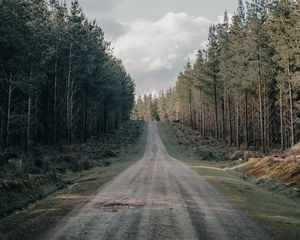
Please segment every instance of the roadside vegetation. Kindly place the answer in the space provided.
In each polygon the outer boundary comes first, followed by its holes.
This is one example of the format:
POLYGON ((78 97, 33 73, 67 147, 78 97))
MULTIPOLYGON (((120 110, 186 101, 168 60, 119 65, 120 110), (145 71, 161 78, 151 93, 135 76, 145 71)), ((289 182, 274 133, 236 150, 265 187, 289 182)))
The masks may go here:
MULTIPOLYGON (((96 141, 91 143, 57 147, 54 152, 53 148, 49 151, 43 151, 38 159, 46 164, 46 168, 34 166, 36 173, 29 173, 26 164, 26 158, 22 169, 16 172, 15 167, 10 165, 6 166, 6 171, 1 171, 0 195, 1 207, 1 212, 0 239, 34 239, 41 232, 45 231, 49 226, 67 214, 77 206, 87 201, 90 195, 97 191, 102 185, 128 167, 134 161, 142 157, 146 143, 147 127, 143 122, 130 121, 117 130, 112 133, 104 135, 96 141)), ((27 159, 34 156, 30 154, 27 159)))
POLYGON ((250 175, 240 171, 240 167, 245 166, 245 161, 241 160, 230 160, 230 154, 226 154, 225 148, 220 143, 213 141, 209 142, 205 141, 194 141, 195 135, 194 131, 175 123, 162 122, 158 124, 161 138, 170 155, 185 162, 189 167, 198 173, 219 190, 224 193, 228 200, 234 203, 247 213, 248 215, 253 217, 262 224, 273 235, 274 239, 283 240, 287 239, 292 240, 297 240, 300 236, 300 193, 298 188, 294 187, 289 187, 272 178, 256 178, 255 175, 250 175))
POLYGON ((226 147, 220 142, 213 140, 209 140, 201 139, 196 131, 194 131, 189 128, 177 123, 160 122, 159 125, 160 133, 163 129, 165 131, 160 135, 164 143, 167 141, 170 142, 168 149, 171 156, 176 157, 180 156, 187 160, 191 161, 198 160, 219 162, 220 164, 225 161, 229 160, 229 155, 226 151, 226 147))

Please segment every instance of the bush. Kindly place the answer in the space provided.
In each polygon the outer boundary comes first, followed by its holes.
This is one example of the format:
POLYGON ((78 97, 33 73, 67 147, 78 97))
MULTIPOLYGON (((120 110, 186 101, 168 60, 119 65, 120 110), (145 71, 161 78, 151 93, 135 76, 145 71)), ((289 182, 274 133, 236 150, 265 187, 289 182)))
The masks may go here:
POLYGON ((86 160, 82 162, 82 166, 81 166, 83 170, 88 170, 92 168, 92 166, 93 168, 95 164, 91 161, 90 160, 86 160))

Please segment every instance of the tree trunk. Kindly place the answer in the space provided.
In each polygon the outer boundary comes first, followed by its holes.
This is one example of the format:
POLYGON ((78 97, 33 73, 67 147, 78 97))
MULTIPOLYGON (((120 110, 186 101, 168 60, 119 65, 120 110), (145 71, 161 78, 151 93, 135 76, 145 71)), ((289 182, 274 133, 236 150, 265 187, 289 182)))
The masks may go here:
POLYGON ((265 149, 267 150, 269 145, 268 130, 268 126, 267 128, 268 122, 268 111, 267 90, 267 86, 266 79, 264 79, 264 86, 263 103, 264 114, 263 117, 263 125, 264 133, 265 149))
POLYGON ((86 89, 85 93, 84 108, 84 140, 85 144, 87 142, 88 134, 88 118, 87 120, 88 116, 88 89, 86 89))
POLYGON ((236 111, 236 145, 239 150, 240 148, 240 134, 239 121, 240 123, 239 116, 239 105, 237 102, 236 111))
POLYGON ((229 146, 232 146, 233 137, 232 136, 232 126, 231 111, 231 104, 230 100, 231 100, 229 95, 228 94, 227 101, 227 108, 228 120, 227 118, 228 122, 229 136, 229 146))
POLYGON ((202 127, 203 123, 203 119, 202 115, 203 111, 203 103, 201 91, 199 93, 200 104, 199 115, 199 120, 198 118, 199 124, 199 128, 198 128, 200 132, 201 137, 203 137, 203 129, 202 127))
POLYGON ((4 119, 2 114, 1 113, 1 118, 0 133, 0 148, 2 146, 3 142, 3 134, 4 130, 3 132, 4 123, 4 119))
MULTIPOLYGON (((31 124, 31 107, 32 103, 31 92, 31 87, 30 85, 29 90, 27 104, 27 116, 26 131, 26 135, 25 148, 27 151, 31 144, 30 136, 31 124)), ((29 84, 31 84, 32 76, 32 66, 30 66, 29 80, 29 84)))
POLYGON ((193 116, 194 126, 194 130, 197 130, 198 129, 197 124, 198 118, 197 113, 195 107, 193 109, 193 116))
POLYGON ((255 125, 257 121, 257 117, 255 116, 256 110, 256 106, 254 105, 256 105, 254 101, 252 101, 251 104, 251 129, 252 143, 256 150, 257 148, 258 150, 257 146, 256 141, 257 143, 257 139, 255 125))
POLYGON ((246 148, 248 151, 249 147, 249 121, 248 117, 249 119, 248 112, 248 93, 246 89, 245 94, 245 122, 246 130, 245 128, 246 142, 246 148))
POLYGON ((73 128, 74 112, 74 100, 75 88, 75 84, 73 80, 71 80, 71 87, 70 104, 70 142, 73 142, 73 128))
POLYGON ((219 132, 218 117, 218 107, 217 103, 218 105, 217 100, 217 91, 216 76, 214 76, 214 103, 215 107, 214 105, 215 109, 215 137, 218 141, 219 137, 219 132))
POLYGON ((223 141, 227 142, 226 141, 226 137, 225 122, 225 99, 224 101, 225 96, 222 101, 222 137, 223 141))
POLYGON ((189 124, 192 129, 194 128, 193 125, 193 121, 192 106, 192 93, 190 88, 189 88, 188 92, 189 100, 188 98, 189 102, 189 124))
POLYGON ((203 107, 202 120, 202 127, 203 137, 206 137, 207 136, 206 131, 207 130, 206 125, 206 116, 207 118, 206 114, 206 110, 205 107, 206 107, 204 103, 203 107))
POLYGON ((58 50, 56 45, 56 52, 55 65, 55 69, 54 86, 54 94, 53 111, 53 144, 56 144, 57 140, 57 91, 58 73, 58 65, 57 52, 58 50))
MULTIPOLYGON (((262 151, 264 154, 266 150, 265 148, 265 144, 264 127, 263 107, 262 90, 261 74, 260 57, 258 53, 258 60, 259 64, 258 69, 258 83, 259 101, 259 105, 260 123, 260 135, 261 141, 262 151)), ((258 52, 259 54, 259 50, 258 48, 258 52)))
POLYGON ((26 141, 25 148, 27 151, 30 146, 31 144, 30 136, 30 132, 31 128, 30 129, 31 123, 31 106, 32 100, 30 94, 28 97, 27 117, 27 121, 26 134, 26 141))
POLYGON ((71 134, 72 136, 71 129, 71 120, 72 116, 71 109, 71 80, 72 62, 72 44, 70 44, 69 51, 69 65, 68 69, 67 86, 67 110, 66 108, 67 116, 66 122, 67 126, 67 139, 68 145, 71 141, 71 134))
POLYGON ((295 144, 294 127, 294 118, 293 101, 293 94, 291 78, 291 67, 289 63, 288 68, 288 75, 289 79, 288 86, 289 96, 290 112, 290 118, 291 126, 290 124, 291 140, 291 146, 294 146, 295 144))
POLYGON ((280 131, 281 147, 282 152, 284 149, 284 131, 283 114, 283 105, 282 92, 282 88, 280 85, 279 92, 279 96, 280 112, 280 131))
MULTIPOLYGON (((227 78, 225 78, 224 81, 224 94, 223 111, 223 130, 224 140, 227 145, 228 143, 231 145, 230 140, 228 140, 229 135, 230 133, 231 135, 230 124, 230 113, 229 100, 228 91, 229 93, 228 86, 227 78), (228 125, 227 127, 226 125, 226 117, 227 117, 228 125), (229 134, 228 133, 229 130, 229 134), (227 116, 226 115, 227 113, 227 116)), ((231 139, 231 136, 230 137, 231 139)))
POLYGON ((262 93, 261 84, 260 75, 259 77, 259 82, 258 86, 259 94, 259 106, 260 122, 260 132, 261 144, 263 153, 265 153, 265 146, 264 131, 263 112, 262 93))
POLYGON ((34 122, 33 129, 34 127, 33 132, 33 143, 34 145, 36 141, 37 143, 37 136, 38 122, 37 124, 38 120, 37 121, 38 117, 37 115, 38 113, 37 108, 38 110, 38 95, 36 91, 35 95, 34 112, 34 122))
POLYGON ((10 130, 10 126, 11 110, 11 104, 12 88, 12 73, 10 73, 8 85, 8 95, 7 106, 6 123, 6 135, 4 145, 6 147, 8 147, 9 143, 10 130))

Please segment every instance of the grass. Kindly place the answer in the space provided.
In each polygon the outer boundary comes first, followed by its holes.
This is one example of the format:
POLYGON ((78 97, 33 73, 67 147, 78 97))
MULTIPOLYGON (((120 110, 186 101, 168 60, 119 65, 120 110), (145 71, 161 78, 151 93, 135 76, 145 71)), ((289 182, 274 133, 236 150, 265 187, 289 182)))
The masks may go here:
POLYGON ((138 160, 143 156, 146 144, 147 130, 146 124, 142 134, 136 142, 136 144, 130 145, 120 154, 113 164, 108 167, 96 167, 89 170, 78 173, 78 181, 66 188, 56 192, 48 196, 44 199, 33 204, 27 208, 4 218, 0 219, 0 239, 10 240, 11 239, 20 239, 27 240, 36 239, 44 232, 69 213, 74 209, 84 203, 103 185, 128 167, 134 162, 138 160))
POLYGON ((176 129, 177 127, 176 125, 172 125, 172 129, 170 126, 171 123, 163 122, 159 122, 158 127, 159 133, 163 143, 166 145, 169 154, 173 157, 179 159, 184 159, 185 162, 191 164, 191 165, 199 163, 201 159, 201 164, 207 164, 209 165, 213 163, 217 166, 221 166, 228 165, 228 162, 225 156, 222 159, 222 154, 215 148, 211 146, 207 146, 199 145, 195 147, 190 144, 184 144, 184 140, 183 142, 182 139, 188 139, 188 142, 193 141, 189 137, 184 135, 182 131, 176 129), (207 158, 208 155, 213 156, 217 156, 217 159, 209 157, 207 158), (180 145, 179 141, 180 139, 180 145))
POLYGON ((263 225, 266 230, 272 235, 274 239, 283 240, 300 240, 300 203, 299 199, 291 199, 279 194, 261 188, 252 181, 248 181, 244 174, 233 170, 225 170, 219 167, 225 164, 225 162, 215 161, 203 161, 191 158, 191 151, 187 148, 185 152, 173 136, 167 123, 159 123, 159 129, 160 135, 169 153, 174 157, 182 160, 194 170, 202 176, 213 185, 221 192, 232 202, 263 225))

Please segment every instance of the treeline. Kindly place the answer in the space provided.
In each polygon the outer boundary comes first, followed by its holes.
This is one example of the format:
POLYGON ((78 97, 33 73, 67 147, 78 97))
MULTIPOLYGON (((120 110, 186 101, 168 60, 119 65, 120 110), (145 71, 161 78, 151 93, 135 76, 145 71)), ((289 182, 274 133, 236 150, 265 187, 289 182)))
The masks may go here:
POLYGON ((223 140, 227 145, 247 149, 259 149, 265 152, 274 148, 285 149, 295 144, 300 138, 300 15, 300 5, 297 1, 280 0, 276 1, 262 0, 249 2, 246 9, 241 0, 230 24, 228 14, 225 13, 224 22, 211 27, 209 32, 207 49, 198 51, 197 58, 193 66, 189 61, 185 66, 184 71, 179 74, 176 87, 166 92, 161 93, 157 100, 158 110, 161 120, 179 121, 183 124, 199 131, 202 137, 223 140))
POLYGON ((145 122, 154 121, 160 121, 159 110, 159 100, 156 96, 152 96, 152 94, 145 94, 143 97, 139 96, 137 97, 135 105, 132 113, 132 117, 134 120, 147 121, 145 122))
POLYGON ((102 133, 107 132, 118 127, 120 123, 129 118, 134 102, 135 84, 125 69, 121 61, 114 57, 109 43, 104 38, 104 34, 99 26, 94 22, 88 21, 79 5, 77 0, 72 2, 70 9, 59 0, 1 0, 0 5, 0 147, 20 146, 27 148, 31 146, 43 144, 71 143, 77 141, 82 141, 86 142, 89 138, 98 136, 102 133))

